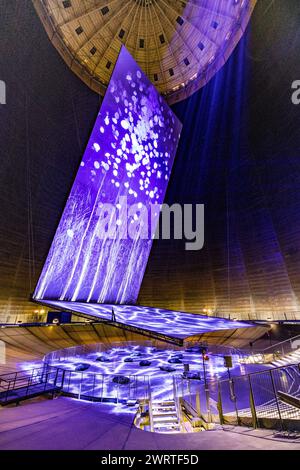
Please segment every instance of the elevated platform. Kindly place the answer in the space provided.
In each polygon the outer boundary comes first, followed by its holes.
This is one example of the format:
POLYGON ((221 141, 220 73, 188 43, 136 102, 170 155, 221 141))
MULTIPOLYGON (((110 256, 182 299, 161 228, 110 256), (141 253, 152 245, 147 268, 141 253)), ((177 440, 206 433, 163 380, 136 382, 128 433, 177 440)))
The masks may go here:
POLYGON ((69 311, 77 315, 96 321, 107 323, 119 328, 125 329, 131 331, 156 339, 176 344, 182 346, 185 341, 207 341, 214 344, 225 344, 229 338, 236 339, 240 337, 242 341, 241 345, 260 337, 269 329, 265 326, 257 325, 254 323, 238 321, 189 313, 142 306, 101 304, 78 302, 72 302, 48 300, 36 301, 50 308, 65 311, 69 311), (112 308, 116 319, 112 322, 112 308))
POLYGON ((0 392, 0 405, 3 406, 8 405, 14 403, 18 403, 22 401, 34 398, 41 395, 58 393, 60 390, 60 388, 52 385, 53 384, 46 384, 40 383, 42 384, 36 384, 29 387, 25 387, 14 390, 11 390, 7 392, 0 392))
POLYGON ((61 390, 61 386, 58 386, 57 382, 59 377, 61 379, 63 372, 50 367, 44 367, 35 369, 27 371, 22 371, 0 375, 0 405, 5 406, 14 403, 18 404, 22 401, 30 399, 41 395, 52 394, 52 396, 61 390))

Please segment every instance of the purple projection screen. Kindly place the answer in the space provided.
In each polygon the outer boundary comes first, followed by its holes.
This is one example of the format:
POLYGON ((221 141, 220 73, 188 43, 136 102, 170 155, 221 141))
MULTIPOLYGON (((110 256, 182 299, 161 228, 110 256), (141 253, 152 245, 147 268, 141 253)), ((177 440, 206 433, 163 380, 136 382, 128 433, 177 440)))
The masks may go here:
POLYGON ((39 280, 33 296, 34 300, 53 300, 102 303, 131 304, 136 302, 149 256, 160 208, 163 202, 180 136, 182 125, 125 48, 122 47, 118 60, 67 202, 39 280), (147 212, 149 227, 145 226, 145 207, 147 212), (113 207, 113 211, 108 211, 108 206, 113 207), (154 210, 149 211, 151 205, 154 210))

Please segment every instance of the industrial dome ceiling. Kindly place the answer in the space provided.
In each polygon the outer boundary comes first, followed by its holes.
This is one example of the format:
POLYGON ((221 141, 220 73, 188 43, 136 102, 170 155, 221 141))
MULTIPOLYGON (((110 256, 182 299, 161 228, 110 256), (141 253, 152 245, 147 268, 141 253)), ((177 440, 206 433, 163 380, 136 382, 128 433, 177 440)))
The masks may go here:
POLYGON ((52 42, 71 69, 93 90, 103 95, 108 84, 122 44, 126 47, 160 92, 172 103, 182 100, 206 84, 221 67, 228 58, 244 32, 257 0, 73 0, 32 0, 52 42))

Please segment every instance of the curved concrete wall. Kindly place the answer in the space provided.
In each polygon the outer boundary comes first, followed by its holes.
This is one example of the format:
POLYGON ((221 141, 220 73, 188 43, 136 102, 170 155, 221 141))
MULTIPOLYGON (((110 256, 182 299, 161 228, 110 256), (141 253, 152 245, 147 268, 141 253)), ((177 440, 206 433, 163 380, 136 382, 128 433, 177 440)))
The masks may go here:
POLYGON ((114 342, 131 341, 145 341, 146 337, 129 332, 100 324, 84 323, 76 324, 53 325, 6 327, 0 327, 0 341, 5 342, 6 356, 5 364, 1 367, 14 368, 21 362, 30 361, 41 360, 45 354, 51 351, 84 344, 99 343, 109 344, 114 342))
MULTIPOLYGON (((6 352, 5 362, 2 366, 2 371, 4 368, 11 369, 16 367, 23 362, 41 360, 47 352, 79 345, 101 343, 108 345, 112 343, 131 341, 144 343, 146 341, 150 341, 148 337, 108 325, 96 323, 72 324, 31 326, 5 327, 0 327, 0 341, 4 341, 6 352)), ((253 328, 248 328, 237 330, 224 330, 205 334, 198 338, 189 338, 190 342, 196 340, 216 345, 239 347, 243 347, 261 336, 267 331, 265 327, 258 326, 253 328)), ((170 347, 170 345, 152 339, 152 344, 170 347)))

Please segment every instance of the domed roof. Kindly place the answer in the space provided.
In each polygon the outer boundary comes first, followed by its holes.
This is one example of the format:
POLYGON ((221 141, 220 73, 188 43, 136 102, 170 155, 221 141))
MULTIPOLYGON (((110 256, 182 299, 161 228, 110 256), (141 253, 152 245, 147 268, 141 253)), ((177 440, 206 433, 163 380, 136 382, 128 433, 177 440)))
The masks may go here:
POLYGON ((160 92, 165 95, 170 103, 178 101, 185 98, 207 83, 226 61, 244 32, 257 0, 78 0, 32 0, 51 40, 71 69, 93 89, 100 94, 104 94, 109 81, 122 44, 123 43, 160 92))

